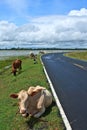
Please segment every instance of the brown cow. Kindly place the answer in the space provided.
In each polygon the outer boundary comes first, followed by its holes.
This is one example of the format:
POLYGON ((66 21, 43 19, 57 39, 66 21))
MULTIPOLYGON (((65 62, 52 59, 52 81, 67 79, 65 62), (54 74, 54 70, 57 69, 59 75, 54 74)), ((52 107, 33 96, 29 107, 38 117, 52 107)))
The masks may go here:
POLYGON ((22 61, 18 59, 16 59, 12 64, 12 72, 14 75, 15 77, 16 75, 17 69, 20 71, 22 68, 22 61))

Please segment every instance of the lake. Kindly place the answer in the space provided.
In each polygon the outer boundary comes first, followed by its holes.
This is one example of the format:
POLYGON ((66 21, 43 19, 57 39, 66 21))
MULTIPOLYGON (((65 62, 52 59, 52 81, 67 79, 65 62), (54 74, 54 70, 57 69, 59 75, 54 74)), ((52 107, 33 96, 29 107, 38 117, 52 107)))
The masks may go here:
POLYGON ((35 51, 27 50, 0 50, 0 60, 13 56, 26 56, 30 54, 32 51, 35 55, 36 54, 40 52, 36 50, 35 51))
MULTIPOLYGON (((0 50, 0 60, 2 60, 12 56, 27 56, 31 53, 37 54, 41 51, 43 51, 45 53, 52 53, 59 52, 57 53, 62 52, 70 52, 70 50, 0 50)), ((72 49, 71 51, 73 51, 72 49)))

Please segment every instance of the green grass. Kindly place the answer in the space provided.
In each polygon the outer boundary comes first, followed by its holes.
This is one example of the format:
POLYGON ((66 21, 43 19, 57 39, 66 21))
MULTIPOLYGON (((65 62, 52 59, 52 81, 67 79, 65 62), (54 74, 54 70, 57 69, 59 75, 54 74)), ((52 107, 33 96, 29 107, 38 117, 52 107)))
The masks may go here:
POLYGON ((64 54, 64 55, 69 57, 78 59, 87 61, 87 51, 82 52, 80 51, 76 52, 72 52, 64 54))
MULTIPOLYGON (((38 55, 38 60, 37 58, 38 64, 34 64, 33 60, 28 58, 29 57, 21 57, 22 61, 22 69, 20 73, 17 73, 16 77, 14 77, 11 73, 11 68, 9 68, 1 73, 0 74, 0 130, 64 130, 65 128, 62 120, 58 109, 56 105, 55 100, 52 104, 46 111, 39 119, 31 118, 30 117, 26 118, 22 117, 19 113, 17 113, 18 110, 17 99, 12 99, 10 98, 10 94, 19 92, 22 89, 28 90, 29 86, 34 86, 39 85, 44 86, 51 91, 48 83, 44 73, 42 65, 40 61, 40 57, 38 55)), ((13 59, 12 58, 4 61, 0 61, 1 64, 2 62, 2 68, 6 66, 6 65, 10 65, 13 59)), ((14 60, 16 58, 15 56, 14 60)))

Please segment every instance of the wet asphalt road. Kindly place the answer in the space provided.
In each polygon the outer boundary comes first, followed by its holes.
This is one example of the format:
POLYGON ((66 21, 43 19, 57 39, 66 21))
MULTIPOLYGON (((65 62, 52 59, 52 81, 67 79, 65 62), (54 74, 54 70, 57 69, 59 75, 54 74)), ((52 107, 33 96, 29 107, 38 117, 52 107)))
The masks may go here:
POLYGON ((42 56, 42 60, 45 66, 47 72, 52 83, 61 103, 65 113, 69 121, 72 128, 72 130, 87 130, 87 62, 73 59, 69 58, 63 56, 62 53, 55 53, 51 54, 47 54, 42 56))

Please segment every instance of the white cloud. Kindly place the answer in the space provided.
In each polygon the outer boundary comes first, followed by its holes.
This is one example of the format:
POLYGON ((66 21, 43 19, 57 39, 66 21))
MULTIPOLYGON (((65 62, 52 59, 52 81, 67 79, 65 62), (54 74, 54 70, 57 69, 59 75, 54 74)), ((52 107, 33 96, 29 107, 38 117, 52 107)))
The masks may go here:
POLYGON ((9 23, 8 21, 0 21, 0 45, 5 44, 10 46, 17 45, 21 45, 21 44, 25 45, 25 44, 31 47, 31 46, 36 47, 38 46, 43 47, 59 47, 70 46, 77 47, 77 45, 82 47, 83 46, 87 47, 86 42, 85 43, 81 42, 71 43, 69 41, 79 41, 87 40, 87 17, 85 16, 81 17, 71 16, 70 15, 64 16, 60 16, 54 15, 56 16, 52 16, 38 17, 29 19, 29 23, 26 24, 21 26, 17 26, 13 23, 9 23), (65 43, 65 41, 67 41, 69 42, 65 43))
POLYGON ((10 23, 7 21, 0 21, 0 41, 10 41, 14 39, 14 36, 12 35, 15 35, 14 31, 17 27, 15 24, 11 23, 10 23))
POLYGON ((79 10, 73 10, 69 12, 69 16, 87 16, 87 9, 83 8, 79 10))

